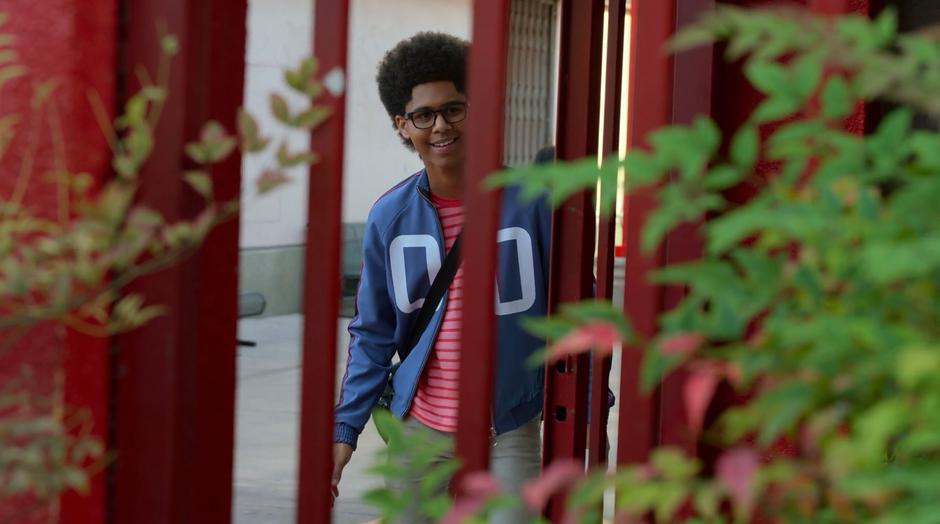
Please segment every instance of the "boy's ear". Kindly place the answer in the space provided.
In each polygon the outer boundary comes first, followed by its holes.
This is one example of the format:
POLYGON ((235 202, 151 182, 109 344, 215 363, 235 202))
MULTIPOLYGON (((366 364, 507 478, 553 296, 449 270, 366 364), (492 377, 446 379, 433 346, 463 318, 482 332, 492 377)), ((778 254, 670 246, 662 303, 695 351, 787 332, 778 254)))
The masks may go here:
POLYGON ((395 115, 394 120, 400 136, 406 140, 410 140, 409 132, 406 125, 407 121, 403 116, 399 115, 395 115))

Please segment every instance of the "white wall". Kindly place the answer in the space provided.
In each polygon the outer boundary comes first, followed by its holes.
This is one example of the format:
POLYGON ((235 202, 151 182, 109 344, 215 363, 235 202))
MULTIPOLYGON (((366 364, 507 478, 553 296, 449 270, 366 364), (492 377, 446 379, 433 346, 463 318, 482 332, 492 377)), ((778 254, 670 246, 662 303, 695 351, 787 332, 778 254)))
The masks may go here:
MULTIPOLYGON (((375 199, 396 183, 420 168, 420 160, 400 143, 380 102, 375 83, 376 68, 384 53, 402 39, 420 31, 437 30, 469 38, 471 23, 471 0, 352 0, 348 60, 344 202, 343 221, 362 222, 375 199)), ((247 65, 245 93, 246 107, 257 116, 263 133, 278 134, 284 131, 268 113, 268 95, 275 91, 285 95, 289 94, 282 81, 283 68, 297 64, 311 47, 312 0, 249 0, 247 65)), ((299 169, 289 173, 295 181, 271 194, 258 197, 254 190, 255 181, 264 168, 273 165, 273 159, 249 157, 243 163, 241 247, 256 248, 303 244, 306 219, 307 189, 305 170, 299 169)), ((291 148, 306 147, 309 142, 304 132, 290 135, 291 148)))

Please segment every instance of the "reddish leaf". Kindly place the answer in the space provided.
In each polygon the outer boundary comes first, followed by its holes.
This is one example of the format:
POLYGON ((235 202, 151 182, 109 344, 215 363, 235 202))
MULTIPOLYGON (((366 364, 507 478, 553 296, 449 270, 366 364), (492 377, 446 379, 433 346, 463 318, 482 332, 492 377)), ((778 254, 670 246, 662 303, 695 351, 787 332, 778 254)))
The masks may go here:
POLYGON ((701 432, 706 411, 712 399, 719 381, 718 376, 714 373, 706 371, 693 371, 687 378, 683 386, 683 396, 685 408, 689 425, 696 435, 701 432))
POLYGON ((686 332, 672 335, 663 340, 660 344, 660 349, 664 354, 671 355, 687 356, 693 353, 700 348, 704 341, 702 334, 686 332))
POLYGON ((599 320, 577 327, 552 345, 549 353, 551 359, 557 359, 568 355, 577 354, 592 350, 599 355, 605 356, 611 353, 614 345, 622 342, 622 335, 617 326, 609 321, 599 320))
POLYGON ((469 497, 486 498, 497 495, 501 492, 501 488, 498 482, 486 471, 469 472, 463 479, 462 484, 463 493, 469 497))
POLYGON ((463 479, 461 485, 462 495, 441 520, 439 524, 460 524, 465 519, 475 514, 482 506, 487 499, 497 495, 501 492, 501 488, 496 480, 486 471, 475 471, 467 474, 463 479))
POLYGON ((522 499, 533 511, 540 512, 551 497, 555 494, 571 486, 584 475, 584 466, 582 462, 569 459, 553 461, 539 477, 527 483, 522 489, 522 499))
POLYGON ((480 499, 471 499, 460 499, 454 504, 453 504, 448 512, 439 522, 439 524, 460 524, 466 519, 474 515, 480 507, 482 502, 480 499))
POLYGON ((758 454, 752 449, 739 448, 728 451, 722 454, 716 464, 716 478, 727 491, 736 507, 749 515, 753 509, 754 497, 753 482, 760 464, 758 454))
POLYGON ((272 190, 290 181, 290 178, 280 171, 276 170, 265 170, 256 181, 256 189, 259 194, 263 194, 272 190))

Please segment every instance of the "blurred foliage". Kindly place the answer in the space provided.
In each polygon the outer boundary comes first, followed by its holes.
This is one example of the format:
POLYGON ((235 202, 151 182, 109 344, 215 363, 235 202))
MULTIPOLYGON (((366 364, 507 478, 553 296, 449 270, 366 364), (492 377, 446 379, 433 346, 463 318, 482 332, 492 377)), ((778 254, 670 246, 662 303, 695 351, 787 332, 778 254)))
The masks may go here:
MULTIPOLYGON (((888 9, 873 20, 856 15, 823 17, 793 8, 746 9, 721 6, 676 36, 673 50, 719 42, 728 60, 739 62, 747 79, 764 97, 743 126, 727 138, 710 118, 700 115, 692 124, 664 127, 647 136, 648 149, 632 149, 623 162, 607 158, 599 168, 595 159, 508 171, 495 175, 492 184, 521 183, 532 196, 548 190, 556 203, 576 192, 611 183, 620 167, 626 169, 628 192, 647 191, 658 205, 642 224, 642 250, 654 254, 668 234, 684 223, 696 226, 705 242, 701 259, 664 268, 650 275, 651 283, 687 288, 683 302, 659 318, 660 335, 650 340, 622 328, 631 346, 646 348, 643 382, 647 391, 679 367, 688 372, 684 395, 693 435, 719 380, 732 385, 741 397, 698 437, 725 450, 709 476, 695 458, 676 450, 656 449, 649 463, 626 468, 609 477, 597 474, 571 495, 572 507, 591 508, 600 502, 604 486, 615 485, 622 522, 709 522, 918 523, 937 523, 936 498, 940 485, 940 277, 940 90, 940 42, 925 35, 898 34, 895 11, 888 9), (867 102, 894 104, 870 134, 846 131, 846 121, 867 102), (730 204, 726 193, 743 185, 756 194, 744 204, 730 204), (793 453, 774 452, 784 442, 793 453)), ((588 322, 610 319, 606 313, 585 319, 546 319, 535 331, 559 339, 588 322)), ((616 193, 609 190, 600 197, 609 210, 616 193)))
MULTIPOLYGON (((202 210, 189 219, 171 220, 139 200, 140 174, 154 150, 154 132, 169 93, 167 89, 172 60, 180 45, 172 35, 164 35, 156 80, 140 74, 141 88, 129 97, 114 122, 97 93, 88 98, 111 149, 113 177, 102 182, 90 173, 73 172, 65 162, 62 116, 55 93, 55 83, 37 81, 30 106, 0 117, 0 160, 20 129, 26 128, 33 142, 47 137, 56 153, 52 172, 38 172, 34 149, 25 151, 17 173, 9 173, 16 181, 11 194, 0 195, 0 356, 29 363, 27 342, 35 331, 66 328, 100 337, 132 330, 165 313, 165 308, 125 289, 134 279, 177 263, 198 249, 212 228, 238 212, 238 202, 219 200, 214 193, 213 165, 230 160, 237 149, 246 155, 273 151, 270 138, 262 137, 255 119, 246 111, 239 112, 237 137, 215 121, 206 122, 196 140, 184 145, 190 168, 183 173, 166 173, 167 184, 176 177, 203 199, 202 210), (28 195, 38 181, 51 187, 58 200, 55 212, 43 214, 30 205, 28 195)), ((89 473, 103 466, 107 458, 103 443, 93 438, 89 414, 79 406, 62 406, 61 380, 55 378, 54 393, 36 391, 35 373, 58 376, 60 371, 24 369, 0 386, 0 502, 8 497, 26 497, 40 502, 50 500, 69 488, 85 493, 89 486, 89 473)), ((313 104, 321 94, 316 61, 309 58, 285 73, 285 82, 308 107, 294 113, 280 95, 272 95, 272 111, 285 129, 313 130, 329 116, 329 109, 313 104)), ((290 151, 283 140, 277 146, 276 161, 257 182, 261 194, 289 181, 283 171, 289 167, 317 162, 313 153, 290 151)), ((0 85, 30 72, 18 60, 12 36, 0 33, 0 85)), ((0 12, 0 31, 8 17, 0 12)))

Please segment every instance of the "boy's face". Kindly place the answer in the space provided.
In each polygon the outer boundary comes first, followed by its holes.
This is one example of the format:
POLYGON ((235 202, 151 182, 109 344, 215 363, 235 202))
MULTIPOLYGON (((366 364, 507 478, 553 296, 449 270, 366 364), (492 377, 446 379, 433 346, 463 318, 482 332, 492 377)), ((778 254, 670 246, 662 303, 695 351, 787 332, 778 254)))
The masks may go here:
POLYGON ((413 119, 398 115, 394 118, 401 136, 410 140, 426 166, 446 170, 461 169, 465 155, 465 147, 462 137, 465 113, 461 117, 460 110, 461 106, 466 111, 466 96, 458 91, 451 81, 435 81, 415 86, 412 91, 412 97, 405 107, 406 115, 413 115, 413 119), (441 111, 438 113, 428 115, 428 111, 441 111))

